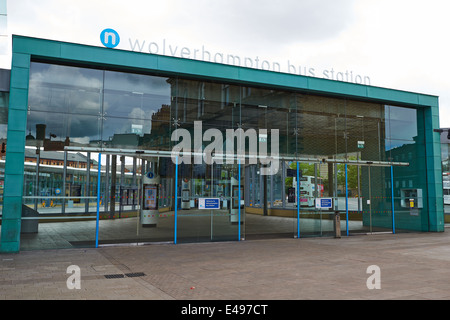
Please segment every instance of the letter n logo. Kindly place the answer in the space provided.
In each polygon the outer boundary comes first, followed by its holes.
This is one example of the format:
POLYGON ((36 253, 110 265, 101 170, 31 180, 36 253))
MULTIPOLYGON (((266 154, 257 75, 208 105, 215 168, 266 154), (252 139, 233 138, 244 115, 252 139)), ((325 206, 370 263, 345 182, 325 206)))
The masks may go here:
POLYGON ((105 47, 109 48, 113 48, 115 47, 119 44, 120 40, 119 34, 114 30, 112 29, 105 29, 101 32, 100 37, 101 42, 105 47))

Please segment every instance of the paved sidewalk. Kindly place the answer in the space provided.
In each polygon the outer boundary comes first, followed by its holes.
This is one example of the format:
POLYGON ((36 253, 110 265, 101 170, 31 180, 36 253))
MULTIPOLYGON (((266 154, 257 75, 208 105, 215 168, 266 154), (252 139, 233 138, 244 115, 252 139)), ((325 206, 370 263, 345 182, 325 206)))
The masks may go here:
POLYGON ((450 299, 450 229, 443 233, 374 234, 336 238, 318 238, 284 239, 191 244, 157 244, 138 246, 121 246, 93 249, 74 249, 23 251, 17 254, 0 254, 0 299, 98 299, 205 300, 250 300, 345 299, 450 299), (66 271, 71 264, 80 267, 80 289, 69 289, 67 285, 68 278, 75 275, 66 271), (368 289, 367 279, 378 274, 367 273, 368 266, 378 265, 381 289, 368 289))

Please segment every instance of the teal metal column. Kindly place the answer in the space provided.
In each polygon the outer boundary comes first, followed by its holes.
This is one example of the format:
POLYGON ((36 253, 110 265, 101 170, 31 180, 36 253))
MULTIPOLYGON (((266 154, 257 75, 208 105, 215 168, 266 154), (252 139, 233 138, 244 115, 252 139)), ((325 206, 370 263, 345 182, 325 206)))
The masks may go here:
POLYGON ((392 228, 394 235, 395 233, 395 217, 394 200, 394 187, 393 170, 393 166, 390 167, 391 175, 391 198, 392 216, 392 228))
POLYGON ((0 252, 18 252, 20 248, 20 232, 21 228, 24 164, 26 128, 27 118, 28 94, 29 71, 30 65, 30 54, 14 53, 14 41, 13 43, 13 49, 11 73, 10 92, 8 112, 8 122, 5 173, 4 198, 2 216, 0 252))
MULTIPOLYGON (((422 226, 422 231, 443 232, 444 230, 444 215, 443 196, 442 173, 441 151, 440 134, 439 132, 434 132, 433 129, 439 129, 439 111, 438 104, 436 101, 435 104, 425 108, 423 112, 424 119, 425 149, 426 153, 425 158, 426 168, 424 168, 423 175, 426 179, 427 191, 428 198, 427 205, 428 208, 423 207, 423 211, 428 209, 428 230, 422 226)), ((418 122, 423 119, 418 118, 418 122)))

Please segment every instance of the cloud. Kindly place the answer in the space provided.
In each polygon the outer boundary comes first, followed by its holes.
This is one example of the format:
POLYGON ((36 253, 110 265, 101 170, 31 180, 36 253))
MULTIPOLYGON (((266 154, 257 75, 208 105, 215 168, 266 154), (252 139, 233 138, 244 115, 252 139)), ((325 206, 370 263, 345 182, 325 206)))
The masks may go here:
POLYGON ((334 1, 330 0, 309 0, 305 1, 289 0, 274 1, 270 0, 229 0, 225 2, 221 1, 195 0, 191 1, 173 0, 169 4, 173 10, 173 24, 176 29, 183 27, 193 33, 196 37, 239 47, 275 50, 291 43, 323 41, 334 37, 345 29, 354 19, 352 10, 353 0, 334 1))
POLYGON ((123 1, 94 1, 90 0, 68 1, 40 0, 39 2, 30 0, 16 0, 9 3, 8 11, 11 27, 21 33, 53 39, 72 41, 97 41, 99 28, 115 27, 135 35, 146 34, 150 37, 163 36, 186 45, 193 41, 219 46, 258 51, 263 50, 280 50, 291 43, 308 42, 318 42, 333 38, 348 27, 354 20, 353 4, 356 0, 278 0, 232 0, 222 1, 200 0, 174 0, 156 1, 128 0, 125 5, 123 1))
POLYGON ((128 37, 149 41, 159 41, 165 39, 174 46, 194 48, 199 48, 203 45, 211 52, 219 52, 280 62, 285 69, 287 59, 298 66, 320 69, 351 70, 355 73, 370 76, 372 85, 440 95, 441 125, 450 126, 449 66, 446 62, 450 51, 447 41, 450 22, 448 18, 448 2, 443 0, 395 0, 300 0, 229 0, 225 1, 209 0, 129 0, 125 2, 118 0, 101 1, 89 0, 14 0, 8 2, 8 28, 11 33, 100 46, 99 35, 102 29, 110 27, 118 30, 125 43, 124 49, 128 50, 128 37))

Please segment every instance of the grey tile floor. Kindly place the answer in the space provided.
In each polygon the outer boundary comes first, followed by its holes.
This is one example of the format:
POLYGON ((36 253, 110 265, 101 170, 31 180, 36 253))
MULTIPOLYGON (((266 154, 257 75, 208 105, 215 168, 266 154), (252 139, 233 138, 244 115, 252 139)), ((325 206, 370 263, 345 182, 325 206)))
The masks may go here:
MULTIPOLYGON (((216 215, 212 217, 207 215, 200 215, 194 210, 177 215, 177 242, 190 242, 229 241, 238 240, 239 231, 242 239, 252 239, 265 237, 280 238, 292 238, 297 237, 297 219, 293 218, 247 214, 246 223, 241 225, 240 230, 237 224, 231 224, 228 215, 216 215)), ((68 219, 61 222, 48 222, 42 219, 38 226, 38 233, 21 234, 21 250, 52 249, 82 247, 91 247, 95 246, 96 226, 96 219, 92 217, 87 222, 79 219, 68 219)), ((143 228, 136 217, 131 217, 119 219, 108 219, 99 221, 99 244, 155 242, 175 242, 174 221, 174 213, 167 213, 160 216, 157 228, 143 228)), ((325 214, 322 219, 301 218, 300 223, 300 236, 313 236, 334 235, 333 221, 326 219, 325 214)), ((349 231, 367 231, 360 221, 349 221, 349 231)), ((341 226, 342 234, 345 234, 346 222, 341 219, 341 226)))
POLYGON ((450 300, 450 232, 438 233, 406 233, 345 236, 339 239, 333 237, 273 239, 187 244, 160 244, 125 246, 109 246, 98 248, 78 248, 25 251, 15 254, 0 254, 0 300, 19 299, 64 299, 109 300, 113 299, 178 300, 322 300, 326 299, 363 300, 407 299, 420 300, 450 300), (66 269, 73 265, 78 266, 80 271, 80 289, 69 289, 66 282, 71 275, 66 269), (367 284, 373 274, 368 272, 368 268, 374 265, 379 267, 378 279, 381 289, 369 289, 367 284), (125 275, 130 273, 139 273, 137 277, 106 278, 105 275, 125 275))

